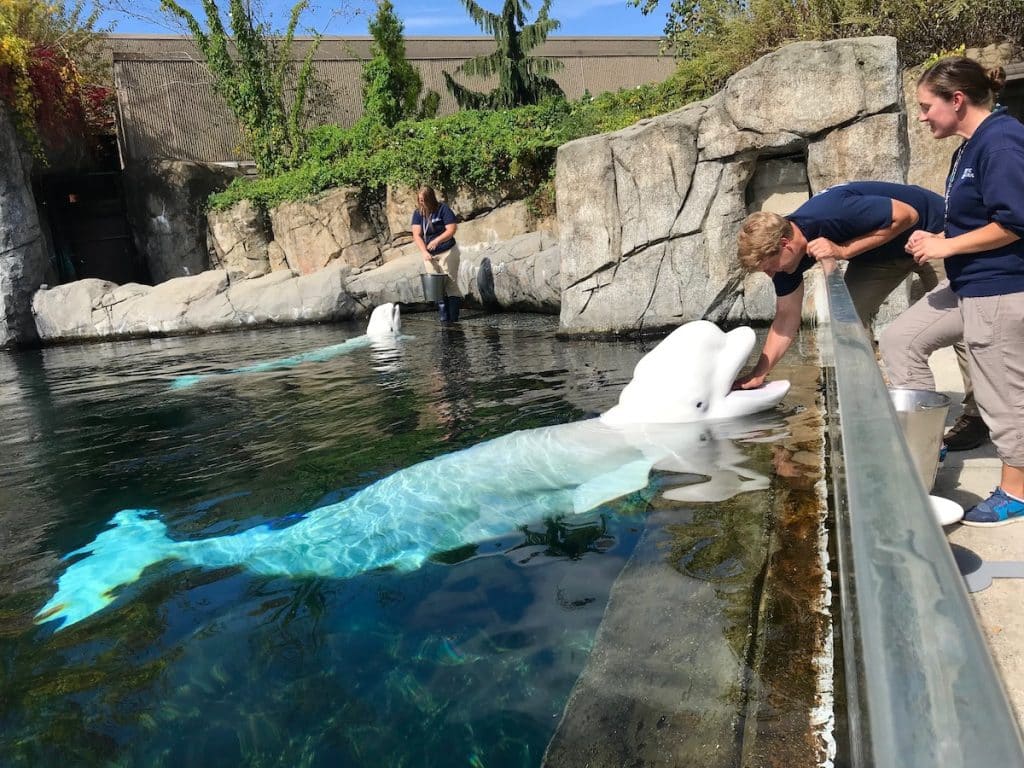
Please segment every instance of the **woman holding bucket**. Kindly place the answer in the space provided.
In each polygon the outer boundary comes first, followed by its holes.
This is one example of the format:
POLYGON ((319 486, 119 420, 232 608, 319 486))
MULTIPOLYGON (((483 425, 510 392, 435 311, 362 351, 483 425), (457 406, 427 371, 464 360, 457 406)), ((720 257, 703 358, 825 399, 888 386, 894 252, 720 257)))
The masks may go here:
POLYGON ((458 246, 454 238, 457 227, 456 216, 445 203, 439 203, 434 190, 428 186, 423 186, 417 192, 417 209, 413 212, 411 229, 413 238, 421 253, 428 273, 446 275, 444 295, 438 303, 440 319, 444 322, 458 322, 463 295, 458 287, 457 279, 460 256, 458 246))
POLYGON ((964 337, 978 407, 1002 461, 1001 482, 989 498, 969 510, 962 521, 967 525, 996 526, 1024 519, 1024 239, 1024 125, 1002 110, 991 111, 995 96, 1006 78, 1001 68, 989 71, 964 56, 941 59, 923 74, 918 82, 919 121, 927 123, 936 139, 959 134, 965 140, 954 154, 945 190, 945 224, 943 233, 913 232, 905 247, 918 264, 943 258, 948 278, 891 323, 879 343, 893 387, 935 389, 927 360, 932 351, 964 337))

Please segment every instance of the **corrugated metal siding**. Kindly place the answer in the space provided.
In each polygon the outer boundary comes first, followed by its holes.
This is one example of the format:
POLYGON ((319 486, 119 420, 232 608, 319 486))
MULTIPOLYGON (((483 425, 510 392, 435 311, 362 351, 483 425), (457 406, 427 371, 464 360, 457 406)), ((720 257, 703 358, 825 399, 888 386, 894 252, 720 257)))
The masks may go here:
MULTIPOLYGON (((212 80, 193 43, 186 38, 113 36, 109 38, 123 135, 122 146, 126 162, 155 158, 172 158, 211 162, 245 160, 240 151, 240 136, 231 112, 212 88, 212 80)), ((549 40, 539 53, 561 59, 564 68, 553 76, 570 99, 580 98, 586 90, 593 94, 664 80, 674 69, 672 58, 659 56, 656 38, 570 38, 549 40)), ((362 63, 369 54, 369 38, 333 39, 324 40, 317 52, 314 69, 325 90, 312 103, 315 122, 352 125, 362 113, 361 84, 362 63)), ((406 43, 408 57, 421 73, 425 87, 441 94, 440 114, 452 114, 458 107, 444 85, 443 71, 453 72, 468 58, 493 51, 493 41, 488 38, 413 38, 406 43)), ((480 91, 493 88, 494 84, 476 80, 465 84, 480 91)), ((300 56, 308 41, 296 41, 296 56, 300 56)))
MULTIPOLYGON (((658 56, 661 42, 655 37, 552 37, 537 49, 537 55, 562 57, 627 56, 658 56)), ((198 51, 191 38, 172 35, 108 35, 105 39, 107 48, 114 54, 142 54, 151 60, 167 55, 198 59, 198 51)), ((493 39, 485 36, 447 37, 409 37, 405 40, 407 57, 411 59, 452 58, 467 58, 491 52, 494 48, 493 39)), ((315 58, 330 59, 369 59, 371 38, 367 36, 323 37, 315 58)), ((303 58, 310 42, 310 38, 296 38, 293 50, 297 59, 303 58)))
POLYGON ((211 77, 203 64, 189 61, 128 61, 115 63, 115 80, 123 134, 122 142, 126 161, 154 158, 188 159, 214 162, 247 159, 239 150, 240 136, 234 120, 225 104, 213 90, 211 77))

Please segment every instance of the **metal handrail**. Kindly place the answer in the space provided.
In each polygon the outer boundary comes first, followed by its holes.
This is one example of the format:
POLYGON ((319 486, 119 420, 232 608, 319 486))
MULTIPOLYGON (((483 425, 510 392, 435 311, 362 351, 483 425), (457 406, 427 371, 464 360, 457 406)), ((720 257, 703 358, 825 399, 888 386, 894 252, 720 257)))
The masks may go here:
POLYGON ((827 380, 832 468, 851 758, 853 766, 944 766, 1024 766, 1024 741, 979 625, 950 547, 934 516, 901 432, 871 344, 859 320, 840 271, 826 264, 827 332, 819 334, 827 380))

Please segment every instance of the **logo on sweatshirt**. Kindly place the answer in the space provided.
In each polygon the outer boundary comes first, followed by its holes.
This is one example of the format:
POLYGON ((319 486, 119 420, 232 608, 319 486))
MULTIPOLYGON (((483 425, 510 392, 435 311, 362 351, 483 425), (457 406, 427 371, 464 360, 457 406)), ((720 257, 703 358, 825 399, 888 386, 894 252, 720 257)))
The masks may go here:
POLYGON ((973 170, 974 169, 969 167, 964 169, 961 180, 976 178, 973 170))

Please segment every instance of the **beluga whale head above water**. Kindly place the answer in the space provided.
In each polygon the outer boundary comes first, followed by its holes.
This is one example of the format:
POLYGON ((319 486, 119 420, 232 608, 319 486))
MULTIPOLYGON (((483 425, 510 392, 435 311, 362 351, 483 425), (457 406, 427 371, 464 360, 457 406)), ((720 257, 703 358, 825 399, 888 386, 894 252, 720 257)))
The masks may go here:
MULTIPOLYGON (((129 509, 115 513, 110 526, 87 545, 64 556, 70 563, 58 580, 56 592, 37 614, 37 622, 58 621, 57 630, 85 619, 114 600, 119 587, 136 582, 150 565, 174 560, 188 567, 239 567, 255 574, 347 578, 382 567, 411 572, 434 555, 487 541, 543 519, 580 514, 649 488, 652 470, 678 474, 677 487, 665 491, 663 497, 680 501, 716 502, 741 492, 766 488, 768 479, 743 466, 746 457, 730 441, 750 436, 750 425, 727 419, 774 407, 788 390, 788 382, 778 382, 752 392, 730 392, 731 385, 754 345, 754 333, 747 327, 724 333, 710 323, 699 321, 677 329, 637 364, 633 378, 614 407, 599 418, 515 432, 396 471, 342 500, 302 514, 281 510, 287 525, 263 524, 233 534, 194 539, 171 538, 156 509, 129 509)), ((398 327, 397 309, 381 311, 381 324, 394 332, 398 327)))
POLYGON ((367 327, 366 335, 371 338, 387 338, 398 335, 401 331, 401 316, 399 304, 388 302, 375 307, 371 314, 367 327))
POLYGON ((618 404, 600 417, 608 425, 620 425, 642 423, 685 423, 741 417, 772 408, 780 402, 790 388, 789 381, 774 381, 753 390, 732 390, 732 385, 745 365, 756 342, 755 331, 745 326, 724 332, 711 322, 700 320, 687 323, 675 330, 637 363, 632 379, 620 395, 618 404))

